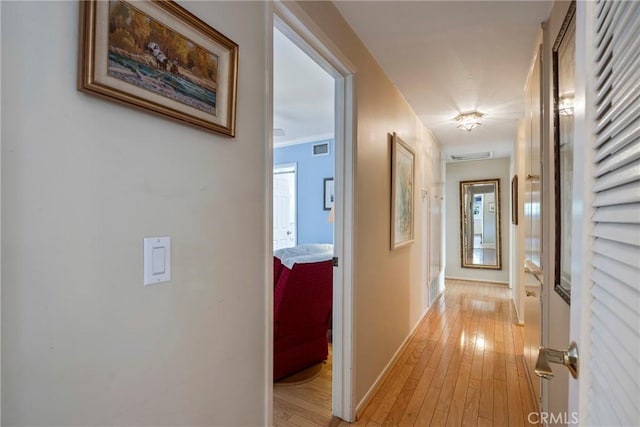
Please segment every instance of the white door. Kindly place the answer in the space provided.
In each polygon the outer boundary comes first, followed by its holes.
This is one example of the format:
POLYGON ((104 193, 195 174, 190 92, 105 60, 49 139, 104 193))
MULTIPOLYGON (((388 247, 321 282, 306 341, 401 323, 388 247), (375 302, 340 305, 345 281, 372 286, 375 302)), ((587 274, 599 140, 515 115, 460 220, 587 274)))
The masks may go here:
POLYGON ((640 4, 635 2, 601 1, 597 3, 578 2, 577 24, 579 28, 576 47, 578 82, 583 74, 588 87, 582 97, 586 104, 586 117, 576 116, 576 142, 584 132, 583 144, 576 144, 574 167, 574 195, 583 202, 584 211, 573 209, 573 223, 583 225, 582 233, 574 233, 572 250, 581 252, 572 265, 572 290, 579 285, 580 291, 575 302, 572 295, 571 318, 571 338, 579 343, 582 371, 578 384, 570 384, 570 407, 579 411, 582 425, 638 425, 640 421, 640 151, 640 82, 638 78, 640 39, 640 4), (595 74, 584 74, 581 64, 595 64, 595 74))
POLYGON ((565 343, 552 344, 565 349, 571 340, 577 342, 579 354, 579 371, 577 380, 570 379, 562 366, 553 365, 554 372, 565 373, 565 377, 556 377, 548 382, 549 398, 549 424, 576 423, 583 425, 638 425, 640 421, 640 141, 640 81, 637 70, 640 65, 640 3, 602 0, 598 2, 577 2, 575 124, 574 165, 571 215, 573 229, 571 241, 571 306, 563 311, 551 312, 549 329, 553 332, 568 330, 565 343), (554 391, 567 389, 568 405, 554 413, 552 398, 554 391))
POLYGON ((296 164, 274 166, 273 179, 273 250, 296 246, 297 240, 296 188, 296 164))

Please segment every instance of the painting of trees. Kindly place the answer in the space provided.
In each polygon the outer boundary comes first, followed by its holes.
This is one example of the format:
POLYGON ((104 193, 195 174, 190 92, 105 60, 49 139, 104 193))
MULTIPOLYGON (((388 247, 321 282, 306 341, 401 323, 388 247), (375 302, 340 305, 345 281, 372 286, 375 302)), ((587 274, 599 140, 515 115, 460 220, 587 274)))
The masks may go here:
POLYGON ((152 42, 157 44, 166 57, 171 61, 177 61, 178 65, 187 69, 189 73, 198 78, 209 80, 214 86, 217 82, 218 64, 218 59, 215 55, 156 21, 129 4, 118 0, 111 0, 109 4, 109 43, 111 47, 123 50, 131 54, 143 55, 147 46, 152 42))

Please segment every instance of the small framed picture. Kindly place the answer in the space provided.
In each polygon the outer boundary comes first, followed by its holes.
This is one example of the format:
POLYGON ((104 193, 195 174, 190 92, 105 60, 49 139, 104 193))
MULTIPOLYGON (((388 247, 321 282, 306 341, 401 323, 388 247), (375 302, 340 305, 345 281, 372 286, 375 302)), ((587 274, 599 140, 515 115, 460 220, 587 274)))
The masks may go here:
POLYGON ((335 195, 334 186, 334 178, 324 178, 323 183, 324 187, 323 194, 323 210, 330 211, 334 204, 335 195))
POLYGON ((415 154, 411 147, 407 144, 394 132, 390 137, 391 145, 391 250, 412 244, 414 240, 414 186, 415 164, 415 154))

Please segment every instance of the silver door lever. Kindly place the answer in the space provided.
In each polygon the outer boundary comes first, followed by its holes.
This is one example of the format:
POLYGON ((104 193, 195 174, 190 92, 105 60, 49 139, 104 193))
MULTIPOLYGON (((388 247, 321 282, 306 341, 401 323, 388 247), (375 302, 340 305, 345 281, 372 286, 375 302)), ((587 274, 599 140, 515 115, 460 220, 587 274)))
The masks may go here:
POLYGON ((576 342, 572 342, 566 351, 561 351, 552 349, 548 349, 543 347, 539 347, 539 352, 535 368, 535 372, 537 376, 548 380, 552 379, 554 375, 552 371, 549 362, 566 366, 574 379, 578 377, 578 371, 579 367, 578 358, 578 350, 576 342))

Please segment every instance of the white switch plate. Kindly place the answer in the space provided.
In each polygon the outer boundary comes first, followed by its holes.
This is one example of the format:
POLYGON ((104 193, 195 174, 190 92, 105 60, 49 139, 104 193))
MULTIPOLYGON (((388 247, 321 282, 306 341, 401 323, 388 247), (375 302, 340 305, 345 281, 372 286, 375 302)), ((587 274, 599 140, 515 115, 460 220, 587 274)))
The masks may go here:
POLYGON ((144 238, 144 286, 170 281, 171 275, 171 259, 170 236, 158 237, 144 238))

